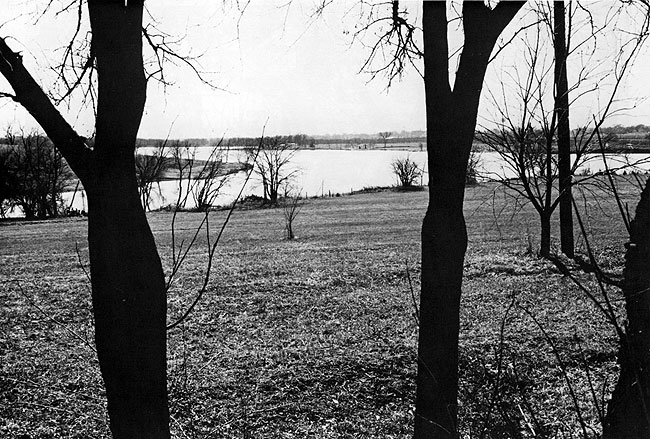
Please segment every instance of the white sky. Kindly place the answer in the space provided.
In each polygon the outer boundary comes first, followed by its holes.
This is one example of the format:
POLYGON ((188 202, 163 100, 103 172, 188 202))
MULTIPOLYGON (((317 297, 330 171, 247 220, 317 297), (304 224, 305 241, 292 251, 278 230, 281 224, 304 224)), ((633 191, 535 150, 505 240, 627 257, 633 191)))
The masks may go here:
MULTIPOLYGON (((354 27, 364 21, 358 18, 357 0, 335 0, 321 17, 312 21, 311 15, 317 0, 293 0, 290 8, 280 7, 286 0, 251 0, 242 16, 236 0, 158 0, 147 2, 147 6, 165 31, 172 35, 186 35, 181 51, 204 54, 199 62, 214 84, 226 90, 213 90, 198 81, 188 69, 172 68, 166 74, 176 84, 164 90, 153 82, 149 85, 147 107, 139 134, 141 138, 165 137, 170 130, 172 138, 236 136, 259 136, 268 118, 266 134, 376 133, 382 131, 421 130, 425 128, 424 88, 421 77, 412 69, 387 91, 385 78, 379 77, 371 82, 368 74, 358 73, 368 52, 361 44, 351 44, 354 27)), ((7 37, 12 49, 23 51, 24 61, 46 90, 51 88, 53 79, 47 68, 56 63, 61 54, 59 48, 66 44, 74 29, 75 12, 58 14, 54 8, 37 21, 40 10, 47 2, 43 0, 4 0, 0 10, 0 35, 7 37)), ((622 94, 636 98, 650 96, 648 63, 639 62, 622 94)), ((9 124, 30 128, 36 125, 22 109, 6 99, 0 102, 0 129, 9 124)), ((90 111, 80 112, 74 101, 69 109, 61 108, 69 120, 83 135, 92 133, 92 115, 90 111)), ((637 108, 609 123, 650 124, 650 109, 646 101, 637 108)), ((516 61, 517 53, 513 51, 504 53, 500 64, 492 66, 487 81, 493 87, 506 62, 516 61)), ((587 117, 593 106, 589 104, 576 109, 576 118, 587 117)), ((410 17, 418 23, 421 17, 414 7, 410 17)), ((0 78, 0 91, 10 91, 9 86, 0 78)), ((369 33, 365 41, 370 44, 374 39, 369 33)), ((482 119, 488 118, 487 105, 482 119)), ((239 0, 240 9, 247 0, 239 0)))

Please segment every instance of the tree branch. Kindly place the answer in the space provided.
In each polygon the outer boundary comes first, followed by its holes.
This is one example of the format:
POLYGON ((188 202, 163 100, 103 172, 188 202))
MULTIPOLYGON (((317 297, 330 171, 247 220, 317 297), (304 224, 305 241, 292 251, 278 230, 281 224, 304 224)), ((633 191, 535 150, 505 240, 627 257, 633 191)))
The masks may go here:
POLYGON ((63 117, 24 66, 21 55, 12 51, 6 43, 4 38, 0 36, 0 72, 6 79, 14 90, 15 95, 14 100, 22 105, 34 118, 44 130, 47 135, 64 156, 71 168, 86 185, 90 175, 93 156, 92 150, 87 147, 82 137, 78 135, 63 117))

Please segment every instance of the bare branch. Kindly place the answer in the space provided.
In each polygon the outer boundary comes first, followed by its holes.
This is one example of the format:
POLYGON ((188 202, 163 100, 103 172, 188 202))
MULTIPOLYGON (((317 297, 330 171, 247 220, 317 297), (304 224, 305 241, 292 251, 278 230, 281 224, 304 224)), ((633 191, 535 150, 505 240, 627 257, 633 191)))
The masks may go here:
POLYGON ((382 2, 371 5, 367 23, 354 33, 353 40, 360 41, 363 35, 373 29, 378 29, 375 35, 375 42, 368 46, 364 44, 371 51, 359 71, 371 74, 371 80, 381 74, 387 78, 389 88, 394 79, 399 79, 408 65, 412 66, 421 77, 424 77, 421 68, 415 62, 423 57, 424 53, 417 42, 421 29, 407 21, 408 11, 399 9, 399 1, 382 2), (390 15, 377 14, 376 10, 388 5, 392 8, 390 15))

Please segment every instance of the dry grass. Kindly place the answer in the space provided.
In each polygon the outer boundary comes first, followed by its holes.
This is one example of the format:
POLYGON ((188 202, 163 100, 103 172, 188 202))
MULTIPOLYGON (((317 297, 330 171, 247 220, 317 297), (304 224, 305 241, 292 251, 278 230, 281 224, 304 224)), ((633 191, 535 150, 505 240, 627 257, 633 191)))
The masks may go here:
MULTIPOLYGON (((427 201, 427 192, 382 192, 307 201, 295 222, 297 241, 285 241, 282 209, 236 210, 219 250, 209 291, 188 321, 169 333, 169 389, 174 437, 182 438, 409 438, 413 416, 416 328, 406 272, 407 262, 417 292, 419 285, 419 232, 427 201)), ((616 377, 614 333, 587 298, 549 264, 525 253, 529 242, 536 242, 537 221, 528 208, 510 216, 512 203, 490 184, 468 188, 466 205, 470 237, 462 309, 461 356, 461 430, 466 437, 583 437, 565 377, 574 386, 585 422, 597 432, 599 411, 616 377), (559 357, 552 350, 545 333, 556 346, 559 357)), ((90 298, 87 280, 78 263, 74 244, 78 242, 82 259, 87 260, 84 218, 41 222, 0 223, 0 423, 1 438, 109 437, 105 412, 105 401, 92 343, 90 298)), ((620 269, 624 238, 622 227, 615 224, 615 205, 603 203, 604 214, 590 205, 590 222, 598 252, 612 270, 620 269)), ((205 240, 190 255, 169 295, 170 321, 180 314, 199 288, 205 264, 205 240)), ((171 266, 171 213, 157 212, 149 216, 165 266, 171 266)), ((201 213, 181 213, 177 219, 177 243, 189 237, 201 219, 201 213)), ((226 212, 215 212, 210 223, 213 230, 226 212)), ((633 191, 626 195, 634 206, 633 191)))

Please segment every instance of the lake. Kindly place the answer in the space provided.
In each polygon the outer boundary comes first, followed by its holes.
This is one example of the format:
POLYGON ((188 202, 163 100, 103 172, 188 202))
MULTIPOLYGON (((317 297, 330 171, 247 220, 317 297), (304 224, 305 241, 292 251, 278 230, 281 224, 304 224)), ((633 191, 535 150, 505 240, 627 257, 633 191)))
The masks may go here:
MULTIPOLYGON (((426 152, 416 151, 381 150, 302 150, 297 152, 288 166, 287 171, 297 170, 298 174, 293 185, 305 197, 344 194, 369 187, 396 185, 396 179, 392 171, 391 163, 394 159, 408 157, 418 163, 425 172, 422 180, 425 184, 427 180, 426 152)), ((511 178, 516 175, 496 152, 479 152, 480 160, 479 168, 482 178, 511 178)), ((611 169, 621 169, 625 166, 632 166, 636 171, 645 172, 650 170, 650 154, 607 154, 607 166, 611 169)), ((175 203, 178 193, 178 183, 174 181, 164 181, 154 189, 152 208, 175 203)), ((216 203, 224 206, 235 199, 245 180, 245 174, 242 172, 230 177, 216 203)), ((592 173, 604 170, 603 160, 600 154, 590 154, 579 169, 579 173, 587 169, 592 173)), ((262 195, 262 188, 259 180, 254 173, 244 190, 243 195, 262 195)), ((231 150, 225 160, 234 162, 243 160, 244 156, 242 150, 231 150)), ((78 193, 72 206, 80 210, 86 208, 85 197, 78 193)), ((196 159, 207 159, 211 151, 209 147, 198 148, 196 159)), ((72 193, 66 193, 64 197, 69 204, 72 198, 72 193)))

